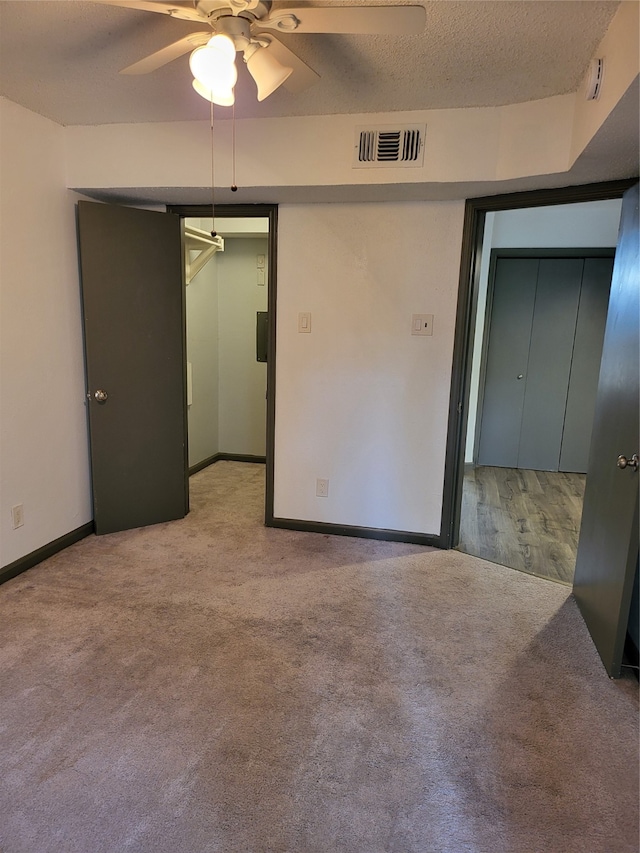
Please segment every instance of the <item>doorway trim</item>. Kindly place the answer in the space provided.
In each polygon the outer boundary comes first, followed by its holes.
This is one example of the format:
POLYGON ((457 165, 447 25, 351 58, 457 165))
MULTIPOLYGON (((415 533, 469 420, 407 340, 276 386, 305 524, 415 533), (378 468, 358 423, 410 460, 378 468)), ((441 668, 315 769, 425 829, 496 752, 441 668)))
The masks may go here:
MULTIPOLYGON (((266 457, 265 518, 265 523, 268 527, 273 521, 274 487, 275 408, 276 376, 276 334, 277 274, 277 228, 278 208, 277 204, 215 204, 215 215, 226 218, 269 218, 268 259, 268 332, 267 365, 266 457)), ((183 218, 211 218, 212 211, 211 204, 205 205, 167 205, 167 212, 177 214, 183 218)))
POLYGON ((478 297, 484 230, 486 214, 492 212, 621 198, 625 190, 637 182, 636 178, 554 189, 537 190, 468 199, 465 204, 459 285, 454 344, 445 463, 444 484, 440 536, 440 548, 452 548, 458 543, 459 535, 464 469, 464 458, 467 426, 475 317, 478 297))

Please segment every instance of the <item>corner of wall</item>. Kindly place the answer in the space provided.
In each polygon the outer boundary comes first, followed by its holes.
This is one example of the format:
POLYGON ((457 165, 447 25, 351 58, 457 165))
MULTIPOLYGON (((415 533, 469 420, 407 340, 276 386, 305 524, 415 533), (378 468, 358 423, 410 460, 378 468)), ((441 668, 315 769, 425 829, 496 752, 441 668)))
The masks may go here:
POLYGON ((586 74, 576 95, 576 102, 573 122, 570 166, 574 163, 606 121, 626 92, 637 78, 640 71, 640 4, 635 0, 631 2, 624 0, 620 5, 604 37, 593 54, 593 58, 603 58, 605 63, 602 90, 598 100, 586 100, 586 91, 588 74, 586 74))

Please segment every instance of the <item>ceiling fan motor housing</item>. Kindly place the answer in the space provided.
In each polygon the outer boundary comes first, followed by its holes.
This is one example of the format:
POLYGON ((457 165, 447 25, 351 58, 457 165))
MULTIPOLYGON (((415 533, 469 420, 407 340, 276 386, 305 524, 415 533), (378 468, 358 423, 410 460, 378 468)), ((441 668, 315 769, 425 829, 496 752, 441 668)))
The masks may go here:
POLYGON ((216 32, 229 36, 233 42, 237 51, 244 51, 249 45, 252 39, 250 29, 252 23, 243 16, 239 16, 223 15, 211 23, 216 32))
POLYGON ((266 16, 270 10, 271 6, 271 0, 196 0, 196 9, 201 15, 212 23, 220 17, 241 15, 251 21, 266 16))

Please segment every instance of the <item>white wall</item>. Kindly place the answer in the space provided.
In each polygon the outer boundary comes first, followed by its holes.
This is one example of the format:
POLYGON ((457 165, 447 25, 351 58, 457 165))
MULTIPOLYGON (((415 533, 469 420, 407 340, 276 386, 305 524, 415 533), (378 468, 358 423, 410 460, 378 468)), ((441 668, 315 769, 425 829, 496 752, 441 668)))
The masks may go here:
POLYGON ((275 476, 275 516, 432 534, 440 533, 446 434, 464 206, 463 202, 280 206, 279 218, 275 476), (433 337, 411 336, 411 313, 434 313, 433 337), (311 334, 297 333, 298 312, 312 312, 311 334), (316 498, 316 478, 329 478, 329 498, 316 498))
POLYGON ((225 238, 225 252, 217 254, 219 309, 219 452, 263 456, 266 452, 266 363, 256 362, 256 311, 267 311, 267 285, 257 285, 257 254, 265 255, 265 282, 268 271, 268 239, 225 238))
MULTIPOLYGON (((250 193, 257 188, 322 187, 505 180, 524 176, 567 172, 574 161, 570 161, 575 95, 569 94, 521 104, 495 107, 351 115, 307 116, 236 121, 237 182, 243 196, 236 201, 254 200, 250 193), (352 168, 357 127, 426 122, 424 165, 413 168, 352 168)), ((160 187, 201 188, 210 185, 210 131, 208 122, 167 122, 146 124, 116 124, 93 126, 73 126, 66 128, 70 188, 114 188, 126 195, 126 188, 160 187)), ((220 120, 216 126, 216 182, 221 190, 231 185, 231 120, 220 120)))
POLYGON ((491 243, 491 248, 528 248, 611 247, 616 246, 622 199, 604 201, 500 211, 495 214, 491 243))
MULTIPOLYGON (((440 525, 451 362, 463 216, 463 203, 397 203, 382 204, 282 205, 279 222, 279 284, 275 491, 275 516, 438 534, 440 525), (409 333, 411 313, 434 313, 434 337, 412 337, 409 333), (312 335, 297 334, 297 312, 312 311, 312 335), (315 498, 315 479, 330 478, 329 499, 315 498)), ((11 103, 0 100, 2 187, 1 327, 0 494, 0 558, 3 566, 89 521, 91 516, 74 207, 74 196, 65 189, 64 148, 66 130, 11 103), (10 527, 10 507, 23 502, 26 524, 15 532, 10 527)), ((152 161, 157 165, 156 186, 170 186, 175 177, 159 149, 152 161)), ((95 163, 96 152, 85 151, 85 162, 95 163)), ((68 165, 71 169, 76 148, 70 145, 68 165)))
POLYGON ((465 462, 471 462, 473 457, 480 376, 482 345, 484 330, 487 297, 489 269, 495 219, 496 213, 490 212, 485 215, 485 226, 483 238, 482 250, 474 329, 472 364, 468 409, 469 414, 465 447, 465 462))
POLYGON ((74 202, 76 197, 66 189, 65 172, 64 129, 6 100, 0 98, 0 221, 0 563, 2 567, 92 520, 91 513, 81 320, 74 202), (11 523, 11 506, 24 504, 24 526, 13 531, 11 523))
POLYGON ((599 248, 616 246, 622 199, 502 211, 486 216, 475 331, 465 457, 465 462, 472 463, 476 428, 480 370, 489 269, 490 251, 495 248, 599 248))
MULTIPOLYGON (((187 360, 191 365, 192 389, 192 403, 188 407, 188 429, 189 465, 192 466, 218 453, 218 287, 216 254, 191 281, 186 290, 187 344, 187 360)), ((199 219, 188 219, 187 223, 207 231, 199 219)))
POLYGON ((604 72, 601 93, 597 100, 586 101, 586 89, 588 82, 588 73, 584 78, 576 95, 573 126, 571 160, 573 161, 592 139, 616 105, 637 78, 640 70, 640 54, 639 50, 640 30, 640 4, 635 0, 625 0, 620 5, 604 37, 593 53, 593 58, 604 58, 604 72))
MULTIPOLYGON (((262 236, 268 239, 269 229, 269 217, 225 217, 216 216, 215 220, 217 233, 226 238, 236 237, 245 238, 262 236)), ((203 222, 210 222, 210 220, 203 220, 203 222)))

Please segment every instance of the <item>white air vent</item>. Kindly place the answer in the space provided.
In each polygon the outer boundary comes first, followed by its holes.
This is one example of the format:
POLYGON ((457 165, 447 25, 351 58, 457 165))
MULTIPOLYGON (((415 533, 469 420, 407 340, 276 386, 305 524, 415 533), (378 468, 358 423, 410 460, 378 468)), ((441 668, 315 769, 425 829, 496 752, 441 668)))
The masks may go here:
POLYGON ((353 168, 392 167, 419 167, 423 165, 424 155, 424 141, 426 129, 425 125, 415 126, 402 127, 392 126, 364 127, 356 127, 353 168))

